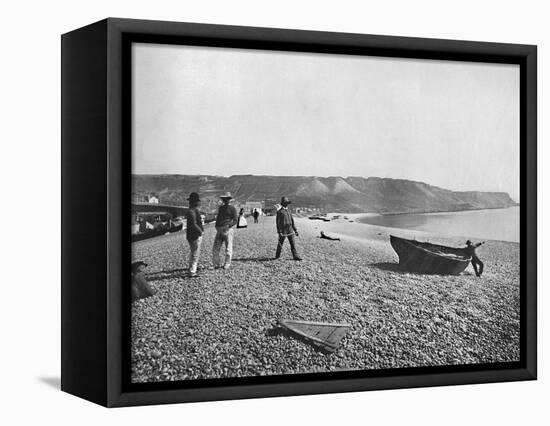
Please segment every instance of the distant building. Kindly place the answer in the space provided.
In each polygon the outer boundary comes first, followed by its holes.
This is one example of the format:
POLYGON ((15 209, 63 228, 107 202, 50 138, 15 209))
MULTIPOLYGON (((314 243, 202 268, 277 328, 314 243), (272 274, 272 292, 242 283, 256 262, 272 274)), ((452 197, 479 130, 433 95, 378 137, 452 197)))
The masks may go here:
POLYGON ((153 195, 152 195, 148 197, 148 203, 153 204, 159 204, 159 198, 157 196, 153 195))
POLYGON ((148 196, 139 194, 132 194, 132 203, 138 204, 147 203, 148 203, 148 196))
POLYGON ((254 209, 258 209, 261 215, 265 206, 263 201, 248 201, 241 205, 241 207, 245 209, 246 212, 253 212, 254 209))

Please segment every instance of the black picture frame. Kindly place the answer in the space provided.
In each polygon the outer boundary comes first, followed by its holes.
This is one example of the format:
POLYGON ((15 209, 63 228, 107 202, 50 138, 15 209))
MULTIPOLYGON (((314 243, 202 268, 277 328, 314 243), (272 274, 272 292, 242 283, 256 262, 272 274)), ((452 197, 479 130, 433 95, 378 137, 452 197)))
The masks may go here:
POLYGON ((536 380, 537 198, 536 194, 537 84, 537 46, 526 45, 382 36, 137 20, 110 18, 62 35, 62 44, 62 390, 108 407, 152 404, 405 388, 526 380, 536 380), (521 252, 520 256, 521 272, 521 358, 520 362, 461 366, 309 374, 200 381, 133 384, 129 382, 130 287, 121 284, 129 281, 130 235, 125 219, 130 215, 130 46, 132 42, 183 44, 268 50, 335 53, 341 54, 519 64, 520 70, 521 252))

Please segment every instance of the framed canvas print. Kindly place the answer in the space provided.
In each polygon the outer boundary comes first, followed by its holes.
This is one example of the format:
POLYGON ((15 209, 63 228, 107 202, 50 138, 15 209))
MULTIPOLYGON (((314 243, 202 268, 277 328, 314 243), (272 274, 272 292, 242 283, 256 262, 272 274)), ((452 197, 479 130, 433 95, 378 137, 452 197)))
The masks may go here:
POLYGON ((118 406, 536 379, 536 46, 118 19, 107 19, 62 36, 62 390, 107 406, 118 406))

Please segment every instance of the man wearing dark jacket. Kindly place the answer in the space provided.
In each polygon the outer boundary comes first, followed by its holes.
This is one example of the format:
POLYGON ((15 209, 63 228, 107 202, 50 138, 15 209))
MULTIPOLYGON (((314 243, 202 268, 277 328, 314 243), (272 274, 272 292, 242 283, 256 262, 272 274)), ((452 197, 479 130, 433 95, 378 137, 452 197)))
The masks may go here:
POLYGON ((298 232, 296 228, 292 214, 288 208, 288 206, 291 202, 288 197, 282 197, 281 202, 281 208, 277 211, 276 222, 277 230, 279 238, 278 239, 278 244, 275 257, 277 260, 280 256, 283 244, 286 238, 288 238, 291 247, 291 251, 294 259, 298 261, 302 260, 298 254, 295 243, 295 236, 298 236, 298 232))
POLYGON ((476 248, 480 247, 484 242, 479 242, 481 243, 473 244, 470 240, 466 240, 466 248, 463 249, 467 254, 471 256, 471 263, 474 269, 475 273, 477 277, 481 277, 484 269, 484 264, 479 258, 476 253, 476 248))
POLYGON ((197 271, 198 263, 202 241, 202 237, 204 229, 199 209, 200 203, 200 198, 198 193, 192 192, 187 200, 189 201, 189 209, 187 215, 186 237, 190 247, 189 264, 189 277, 197 277, 197 271))
POLYGON ((234 228, 238 221, 238 215, 235 207, 229 204, 232 199, 232 195, 228 192, 220 197, 223 203, 219 208, 215 225, 217 233, 214 240, 213 249, 213 263, 215 268, 219 268, 223 266, 220 261, 220 251, 222 244, 225 244, 225 255, 223 267, 224 269, 228 269, 231 264, 233 249, 233 244, 234 228))

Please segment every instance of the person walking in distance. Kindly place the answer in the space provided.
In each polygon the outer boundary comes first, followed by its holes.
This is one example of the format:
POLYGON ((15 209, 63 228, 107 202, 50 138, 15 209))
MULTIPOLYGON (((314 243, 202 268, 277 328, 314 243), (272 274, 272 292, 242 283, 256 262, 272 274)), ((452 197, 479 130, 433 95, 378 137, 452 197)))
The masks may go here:
POLYGON ((260 214, 259 210, 256 207, 253 212, 254 223, 258 223, 258 219, 260 214))
POLYGON ((238 215, 237 226, 237 228, 246 228, 247 226, 247 221, 246 221, 244 208, 241 208, 238 215))
POLYGON ((278 243, 275 257, 277 260, 280 256, 283 244, 286 238, 288 238, 294 260, 300 261, 302 260, 298 254, 295 242, 295 236, 298 237, 298 232, 293 219, 292 214, 288 208, 288 206, 291 202, 288 197, 281 197, 281 208, 277 211, 276 222, 278 237, 278 243))
POLYGON ((463 249, 471 258, 471 263, 474 269, 475 273, 477 277, 481 277, 484 269, 484 264, 479 258, 476 253, 476 249, 481 246, 485 242, 481 242, 474 245, 470 240, 466 240, 466 248, 463 249))
POLYGON ((233 244, 234 228, 237 223, 238 219, 236 208, 229 204, 232 198, 231 194, 228 192, 220 197, 223 203, 219 208, 215 226, 217 231, 213 246, 213 263, 215 268, 221 267, 219 254, 222 244, 225 244, 225 257, 223 266, 224 270, 230 268, 233 249, 233 244))
POLYGON ((186 237, 190 247, 189 264, 189 277, 197 277, 197 270, 201 247, 204 229, 199 210, 200 202, 200 198, 198 193, 192 192, 187 200, 189 201, 189 209, 187 213, 187 218, 186 237))

